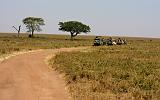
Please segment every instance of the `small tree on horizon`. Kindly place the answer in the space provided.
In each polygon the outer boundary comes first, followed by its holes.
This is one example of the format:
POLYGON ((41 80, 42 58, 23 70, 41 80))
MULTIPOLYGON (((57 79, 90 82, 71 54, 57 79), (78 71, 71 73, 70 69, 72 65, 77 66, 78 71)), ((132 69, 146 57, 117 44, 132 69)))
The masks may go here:
POLYGON ((18 28, 18 29, 14 26, 12 26, 18 33, 17 37, 18 36, 19 37, 21 29, 21 24, 18 28))
POLYGON ((26 32, 30 32, 31 34, 31 36, 32 38, 35 31, 39 32, 43 30, 39 27, 45 25, 44 20, 41 18, 32 17, 28 17, 24 19, 23 18, 23 23, 27 26, 25 27, 29 30, 26 32))
POLYGON ((90 30, 90 27, 80 22, 76 21, 69 21, 67 22, 59 22, 58 26, 59 25, 60 26, 59 30, 63 31, 70 32, 71 36, 71 40, 73 40, 73 37, 78 36, 76 35, 83 33, 81 32, 86 33, 90 32, 91 28, 90 30))

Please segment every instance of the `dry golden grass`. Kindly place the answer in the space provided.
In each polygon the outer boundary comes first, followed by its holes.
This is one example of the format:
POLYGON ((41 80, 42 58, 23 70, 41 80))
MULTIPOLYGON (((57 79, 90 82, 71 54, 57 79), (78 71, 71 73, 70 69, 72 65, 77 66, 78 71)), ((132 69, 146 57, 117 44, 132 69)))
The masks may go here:
MULTIPOLYGON (((128 100, 132 99, 139 100, 149 100, 153 99, 158 100, 160 99, 160 77, 159 79, 160 73, 160 39, 131 38, 127 38, 130 44, 119 46, 109 46, 93 47, 92 49, 81 52, 65 53, 58 54, 55 58, 55 62, 53 62, 54 58, 50 60, 50 64, 56 64, 55 69, 65 74, 67 84, 72 95, 76 100, 106 100, 111 99, 111 100, 115 99, 128 100)), ((0 34, 0 56, 11 53, 15 52, 32 50, 39 49, 48 49, 66 47, 91 46, 93 42, 94 37, 90 36, 79 36, 73 41, 69 41, 69 36, 65 35, 35 35, 35 38, 27 38, 26 33, 19 38, 15 38, 15 34, 0 34)))
POLYGON ((132 100, 159 100, 160 98, 160 43, 160 39, 130 39, 128 45, 114 46, 108 46, 94 47, 88 51, 92 52, 75 52, 69 53, 65 52, 58 55, 50 61, 51 65, 54 64, 58 65, 54 68, 65 75, 67 84, 72 95, 75 100, 132 100))
POLYGON ((51 35, 47 34, 35 35, 35 38, 29 38, 28 39, 27 34, 22 34, 20 38, 18 38, 17 39, 16 34, 10 33, 2 34, 1 32, 0 37, 0 56, 5 54, 9 54, 15 52, 30 50, 41 49, 50 49, 66 47, 70 47, 85 46, 92 45, 93 37, 88 37, 80 36, 76 37, 74 41, 72 41, 70 40, 70 36, 66 35, 51 35))

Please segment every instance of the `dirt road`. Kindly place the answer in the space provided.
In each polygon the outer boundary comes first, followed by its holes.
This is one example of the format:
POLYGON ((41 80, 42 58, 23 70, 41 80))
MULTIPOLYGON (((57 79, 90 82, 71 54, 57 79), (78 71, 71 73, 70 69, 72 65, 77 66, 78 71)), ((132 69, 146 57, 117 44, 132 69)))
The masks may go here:
POLYGON ((12 57, 0 63, 0 100, 69 100, 71 99, 66 89, 65 88, 65 84, 64 80, 60 77, 58 73, 50 69, 49 68, 45 62, 45 58, 48 56, 54 56, 57 52, 68 51, 78 50, 80 48, 61 48, 63 49, 46 50, 42 50, 34 52, 29 53, 21 54, 17 56, 12 57))

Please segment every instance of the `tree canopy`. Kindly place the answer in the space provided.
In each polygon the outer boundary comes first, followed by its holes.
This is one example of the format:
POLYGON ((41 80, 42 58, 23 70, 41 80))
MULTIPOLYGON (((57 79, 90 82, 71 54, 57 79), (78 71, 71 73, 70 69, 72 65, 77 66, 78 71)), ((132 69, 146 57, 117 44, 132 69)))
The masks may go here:
POLYGON ((60 26, 59 30, 69 32, 71 33, 71 39, 73 39, 73 37, 74 37, 83 32, 83 33, 87 33, 90 32, 91 28, 90 30, 90 27, 80 22, 76 21, 70 21, 66 22, 59 22, 59 26, 60 26))
POLYGON ((43 30, 39 27, 45 25, 44 20, 41 18, 32 17, 28 17, 24 19, 23 18, 23 23, 27 26, 25 27, 29 30, 26 32, 30 32, 31 34, 31 36, 32 38, 35 31, 39 32, 43 30))

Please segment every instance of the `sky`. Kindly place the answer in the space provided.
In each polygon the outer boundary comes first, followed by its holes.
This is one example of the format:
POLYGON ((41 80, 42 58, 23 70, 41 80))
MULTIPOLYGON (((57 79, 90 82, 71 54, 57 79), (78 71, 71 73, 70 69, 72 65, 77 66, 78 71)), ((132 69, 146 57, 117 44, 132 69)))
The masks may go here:
POLYGON ((23 25, 22 20, 27 17, 33 16, 34 17, 40 17, 44 19, 46 25, 42 27, 43 31, 40 33, 46 33, 61 34, 65 33, 58 30, 58 24, 61 20, 62 22, 67 21, 79 21, 91 27, 91 33, 87 33, 90 35, 122 36, 145 37, 155 37, 160 38, 160 0, 0 0, 0 32, 16 32, 12 27, 13 25, 17 27, 22 24, 22 31, 25 32, 27 31, 25 27, 25 25, 23 25))

